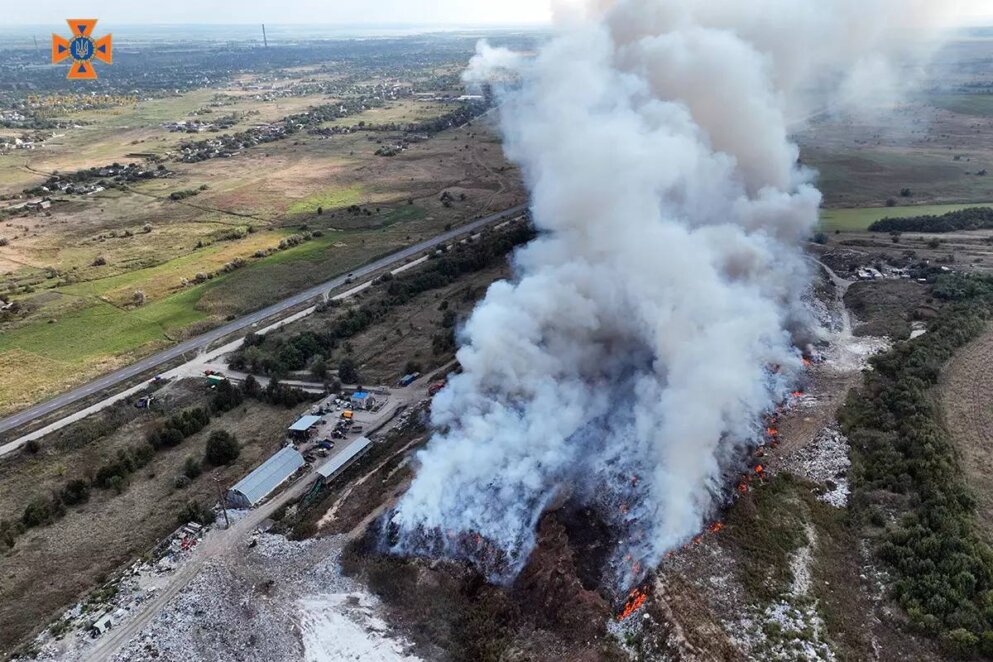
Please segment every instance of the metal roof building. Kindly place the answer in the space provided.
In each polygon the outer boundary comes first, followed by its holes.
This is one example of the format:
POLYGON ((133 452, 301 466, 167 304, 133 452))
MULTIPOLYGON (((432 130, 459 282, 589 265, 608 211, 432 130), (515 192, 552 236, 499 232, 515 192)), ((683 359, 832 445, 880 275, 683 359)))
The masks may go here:
POLYGON ((318 473, 325 482, 333 478, 346 468, 358 457, 368 449, 372 443, 371 440, 364 436, 356 439, 347 447, 337 454, 326 463, 317 469, 318 473))
POLYGON ((227 500, 230 506, 236 508, 251 508, 261 501, 305 464, 303 456, 294 448, 288 446, 283 448, 246 476, 227 492, 227 500))
POLYGON ((305 432, 321 421, 321 416, 312 415, 305 415, 295 422, 288 430, 292 432, 305 432))

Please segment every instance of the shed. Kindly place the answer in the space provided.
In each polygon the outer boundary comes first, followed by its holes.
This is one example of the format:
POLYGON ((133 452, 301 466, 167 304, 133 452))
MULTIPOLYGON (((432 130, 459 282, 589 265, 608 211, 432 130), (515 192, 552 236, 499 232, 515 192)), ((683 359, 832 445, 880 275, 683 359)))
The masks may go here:
POLYGON ((113 625, 113 623, 111 615, 105 613, 95 620, 90 627, 91 636, 95 638, 107 632, 113 625))
POLYGON ((227 501, 230 506, 236 508, 249 508, 254 506, 267 496, 305 464, 303 456, 294 448, 288 446, 283 448, 236 484, 227 494, 227 501))
POLYGON ((317 415, 305 415, 288 428, 288 432, 290 436, 297 438, 304 438, 308 437, 315 427, 323 418, 317 415))
POLYGON ((334 478, 350 465, 354 460, 368 450, 372 443, 369 438, 363 436, 356 439, 317 470, 321 481, 326 482, 334 478))

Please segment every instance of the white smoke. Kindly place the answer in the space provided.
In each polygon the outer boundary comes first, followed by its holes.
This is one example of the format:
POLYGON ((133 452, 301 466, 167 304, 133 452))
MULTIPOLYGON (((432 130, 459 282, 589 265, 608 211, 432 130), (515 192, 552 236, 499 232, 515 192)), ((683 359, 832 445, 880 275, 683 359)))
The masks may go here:
POLYGON ((461 330, 458 357, 463 369, 432 402, 433 439, 419 455, 418 475, 389 518, 387 545, 396 552, 472 558, 496 580, 513 578, 533 546, 536 521, 551 503, 566 496, 598 509, 622 538, 614 558, 615 580, 623 587, 700 529, 727 489, 725 473, 762 437, 762 419, 785 395, 803 367, 790 333, 808 323, 800 299, 810 280, 799 244, 815 229, 820 197, 788 136, 789 114, 810 106, 810 89, 846 89, 864 62, 889 66, 889 55, 903 56, 902 41, 879 24, 866 27, 863 18, 902 8, 906 17, 933 3, 884 0, 621 0, 574 23, 529 59, 481 44, 466 77, 477 82, 513 70, 520 83, 502 95, 501 120, 507 156, 520 164, 531 192, 534 222, 542 235, 515 255, 516 280, 494 284, 461 330))

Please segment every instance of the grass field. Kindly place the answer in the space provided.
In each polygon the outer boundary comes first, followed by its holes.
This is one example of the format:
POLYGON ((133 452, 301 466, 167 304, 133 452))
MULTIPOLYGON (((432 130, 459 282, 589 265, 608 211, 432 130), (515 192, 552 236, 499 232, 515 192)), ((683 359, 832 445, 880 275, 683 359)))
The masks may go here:
POLYGON ((926 215, 939 215, 954 211, 980 206, 993 206, 993 202, 966 204, 917 205, 908 206, 841 209, 829 209, 821 211, 820 228, 824 231, 832 232, 836 230, 843 231, 864 231, 873 223, 884 218, 902 218, 926 215))
POLYGON ((993 117, 993 94, 967 94, 963 95, 950 94, 946 95, 934 95, 927 98, 934 106, 960 114, 983 117, 993 117))
POLYGON ((317 193, 294 203, 289 208, 289 213, 294 214, 306 213, 311 214, 315 213, 318 207, 322 207, 328 210, 362 203, 365 199, 365 190, 360 184, 347 187, 331 189, 317 193))
MULTIPOLYGON (((174 159, 177 142, 213 137, 168 132, 161 123, 188 119, 220 97, 225 101, 200 119, 237 112, 243 115, 236 130, 328 101, 323 95, 264 99, 223 86, 130 105, 71 114, 84 124, 67 130, 36 151, 0 156, 0 192, 17 193, 44 180, 48 172, 141 159, 131 153, 161 154, 171 174, 91 196, 57 196, 49 213, 22 215, 0 224, 0 273, 2 290, 21 305, 21 312, 0 325, 0 415, 4 415, 222 322, 227 316, 245 314, 474 217, 522 202, 520 181, 482 122, 470 129, 457 129, 415 144, 394 159, 375 156, 379 135, 361 132, 324 139, 306 133, 245 149, 232 157, 185 164, 174 159), (323 235, 260 259, 253 256, 308 228, 323 235), (207 187, 194 197, 172 202, 170 192, 207 187), (218 273, 237 257, 248 264, 228 273, 218 273), (205 283, 183 286, 199 273, 215 275, 205 283), (444 189, 459 197, 446 207, 439 198, 444 189), (351 214, 346 207, 361 204, 369 213, 351 214), (144 305, 135 306, 136 291, 144 294, 144 305)), ((450 106, 405 100, 349 118, 370 123, 426 120, 449 111, 450 106)))

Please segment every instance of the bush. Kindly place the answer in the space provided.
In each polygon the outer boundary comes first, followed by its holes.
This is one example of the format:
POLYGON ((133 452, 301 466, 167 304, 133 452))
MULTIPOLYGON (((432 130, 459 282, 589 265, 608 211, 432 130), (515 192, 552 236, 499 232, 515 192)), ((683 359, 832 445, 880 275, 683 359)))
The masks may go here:
POLYGON ((194 522, 203 526, 210 524, 214 521, 214 515, 210 508, 198 501, 189 501, 178 515, 178 521, 180 525, 194 522))
POLYGON ((80 479, 76 479, 71 481, 62 488, 61 495, 62 501, 67 505, 77 505, 88 501, 90 494, 90 486, 87 481, 80 479))
POLYGON ((228 432, 223 430, 217 430, 212 433, 209 438, 207 443, 205 455, 205 461, 214 466, 220 466, 229 464, 239 457, 240 452, 236 438, 228 432))
POLYGON ((38 497, 29 503, 22 514, 21 521, 24 527, 29 528, 50 524, 59 518, 64 514, 64 506, 61 501, 56 495, 51 498, 45 497, 38 497))
POLYGON ((197 478, 202 472, 201 463, 191 456, 186 458, 183 471, 185 476, 192 480, 197 478))
POLYGON ((23 447, 24 451, 29 454, 36 455, 40 450, 40 445, 38 441, 34 439, 31 439, 26 442, 23 447))

